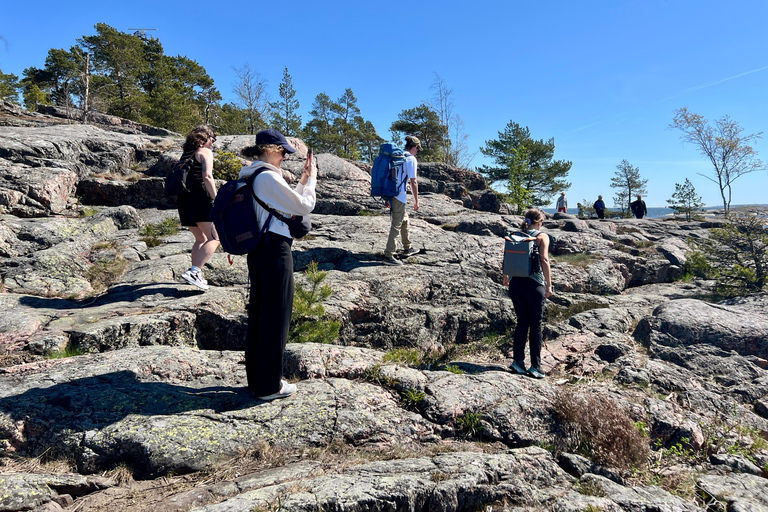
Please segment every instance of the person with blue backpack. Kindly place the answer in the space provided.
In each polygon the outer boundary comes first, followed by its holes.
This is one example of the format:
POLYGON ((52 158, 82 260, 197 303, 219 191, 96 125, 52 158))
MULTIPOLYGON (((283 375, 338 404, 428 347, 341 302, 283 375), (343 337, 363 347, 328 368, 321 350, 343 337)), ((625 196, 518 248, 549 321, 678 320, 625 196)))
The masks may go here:
POLYGON ((406 183, 410 185, 411 191, 414 198, 414 211, 418 211, 419 207, 417 176, 417 163, 416 156, 422 148, 420 140, 414 136, 406 136, 405 155, 405 160, 399 169, 396 181, 399 185, 396 195, 389 200, 391 217, 390 231, 384 253, 384 263, 390 265, 403 265, 402 261, 394 257, 397 236, 400 235, 403 247, 401 255, 405 257, 418 253, 418 249, 412 248, 409 236, 409 217, 406 209, 407 201, 406 183))
POLYGON ((287 154, 296 153, 295 149, 278 130, 268 129, 257 133, 255 150, 256 160, 240 170, 239 178, 247 178, 256 174, 252 181, 253 201, 259 228, 263 228, 268 221, 267 230, 256 248, 247 255, 250 284, 250 294, 245 359, 246 371, 249 388, 257 398, 266 401, 290 396, 297 391, 297 386, 283 379, 283 357, 290 325, 294 292, 293 259, 291 248, 293 239, 288 225, 262 206, 261 202, 287 219, 296 216, 308 216, 315 206, 316 198, 317 167, 312 152, 308 153, 301 178, 295 189, 291 189, 283 177, 280 167, 287 154))
POLYGON ((513 338, 513 361, 509 366, 515 373, 541 379, 546 376, 541 367, 542 325, 546 298, 553 294, 549 256, 550 237, 540 231, 545 217, 544 213, 538 209, 527 209, 520 229, 522 233, 535 238, 534 255, 539 257, 533 258, 529 277, 517 276, 509 279, 509 295, 512 300, 517 319, 517 323, 513 338), (524 364, 526 339, 528 339, 531 365, 527 371, 524 364))

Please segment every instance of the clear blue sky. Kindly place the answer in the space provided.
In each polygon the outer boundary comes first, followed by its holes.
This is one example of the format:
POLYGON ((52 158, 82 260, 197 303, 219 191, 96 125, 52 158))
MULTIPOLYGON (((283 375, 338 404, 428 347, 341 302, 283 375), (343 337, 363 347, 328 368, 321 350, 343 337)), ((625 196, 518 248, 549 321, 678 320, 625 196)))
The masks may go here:
MULTIPOLYGON (((128 33, 130 28, 153 28, 168 55, 185 55, 204 66, 227 101, 233 100, 234 68, 248 63, 267 80, 270 96, 276 97, 284 66, 289 67, 304 123, 315 96, 322 91, 335 99, 351 87, 364 117, 372 121, 381 136, 388 139, 390 125, 401 111, 429 99, 436 72, 452 90, 456 113, 463 117, 471 151, 478 151, 472 166, 488 163, 478 150, 488 140, 496 138, 510 120, 529 127, 534 138, 555 139, 557 159, 572 160, 570 204, 602 194, 611 207, 613 194, 609 182, 622 158, 631 162, 648 181, 647 205, 664 207, 676 184, 689 178, 709 206, 721 204, 718 187, 696 173, 711 174, 711 166, 692 145, 681 143, 679 132, 668 128, 676 109, 685 106, 711 120, 730 114, 749 133, 768 131, 768 32, 768 3, 764 0, 723 0, 478 1, 366 2, 337 0, 278 2, 184 1, 36 1, 30 4, 5 0, 0 17, 0 33, 7 41, 7 48, 0 43, 0 70, 20 76, 26 66, 42 67, 49 48, 70 48, 80 36, 93 34, 98 21, 128 33)), ((733 204, 767 203, 768 175, 765 171, 742 177, 735 183, 733 204)), ((768 161, 768 141, 762 139, 753 147, 768 161)))

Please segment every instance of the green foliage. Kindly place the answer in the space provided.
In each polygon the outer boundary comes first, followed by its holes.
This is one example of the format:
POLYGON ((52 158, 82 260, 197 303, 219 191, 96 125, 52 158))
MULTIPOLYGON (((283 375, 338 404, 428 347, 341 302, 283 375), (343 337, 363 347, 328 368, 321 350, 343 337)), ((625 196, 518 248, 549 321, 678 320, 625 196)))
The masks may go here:
POLYGON ((457 423, 460 430, 465 436, 472 438, 477 437, 480 433, 482 428, 481 423, 481 415, 474 411, 468 409, 460 416, 456 418, 457 423))
POLYGON ((444 370, 459 375, 467 373, 456 365, 450 365, 450 364, 445 366, 444 370))
POLYGON ((84 206, 80 211, 80 215, 83 217, 90 217, 98 213, 98 209, 91 207, 84 206))
POLYGON ((418 367, 422 362, 422 358, 419 350, 415 348, 411 349, 405 348, 399 348, 390 350, 383 356, 382 361, 386 363, 388 362, 404 364, 411 367, 418 367))
POLYGON ((420 161, 442 161, 448 145, 449 134, 446 127, 440 121, 439 114, 426 103, 422 104, 414 108, 404 110, 398 114, 398 119, 389 127, 394 140, 398 144, 406 135, 413 135, 419 138, 423 148, 419 153, 418 157, 420 161))
POLYGON ((692 217, 703 210, 704 203, 701 197, 697 195, 693 185, 686 177, 685 184, 676 183, 676 189, 671 199, 666 200, 670 208, 674 210, 674 215, 685 215, 686 220, 690 221, 692 217))
POLYGON ((424 401, 426 396, 424 392, 412 389, 407 389, 401 392, 401 399, 406 408, 413 410, 418 408, 420 404, 424 401))
POLYGON ((585 268, 591 264, 601 259, 593 254, 589 254, 582 252, 578 253, 560 254, 556 256, 549 256, 555 261, 561 263, 567 263, 571 265, 578 266, 585 268))
POLYGON ((327 272, 318 270, 318 265, 313 260, 305 272, 305 277, 309 284, 309 289, 297 284, 294 298, 291 324, 289 332, 289 341, 296 343, 312 342, 319 343, 331 343, 337 339, 341 326, 341 322, 324 318, 325 312, 322 302, 332 294, 331 287, 321 284, 327 278, 327 272))
POLYGON ((19 89, 18 76, 11 74, 5 74, 0 69, 0 99, 8 103, 19 104, 19 89))
POLYGON ((160 237, 176 234, 180 228, 179 220, 174 217, 170 217, 158 223, 150 223, 143 226, 139 229, 139 234, 148 247, 154 247, 160 245, 161 243, 160 237))
POLYGON ((577 203, 578 213, 579 217, 584 217, 589 218, 597 215, 594 207, 594 203, 586 199, 581 200, 583 201, 577 203))
POLYGON ((560 425, 564 434, 558 437, 558 449, 579 453, 600 463, 623 469, 645 465, 650 450, 646 441, 622 407, 615 401, 604 395, 593 393, 579 393, 569 389, 563 389, 556 394, 554 408, 561 420, 560 425))
POLYGON ((64 350, 51 352, 44 356, 45 359, 60 359, 77 356, 85 354, 85 351, 78 347, 70 345, 68 345, 64 350))
POLYGON ((742 127, 728 116, 715 120, 714 126, 710 126, 708 122, 703 116, 690 112, 685 108, 681 108, 675 111, 675 116, 670 127, 679 129, 683 132, 682 139, 695 145, 701 154, 709 159, 713 166, 714 176, 701 175, 716 184, 720 191, 726 215, 730 210, 733 182, 742 175, 765 169, 765 163, 757 158, 757 153, 750 145, 762 137, 761 133, 744 135, 742 127))
POLYGON ((712 228, 708 239, 687 241, 695 253, 688 253, 694 259, 685 266, 688 273, 716 279, 718 292, 728 296, 735 296, 758 292, 764 289, 768 283, 768 231, 765 226, 765 219, 752 215, 730 215, 724 228, 712 228))
POLYGON ((213 176, 215 179, 228 180, 232 180, 237 179, 239 173, 243 166, 243 163, 235 153, 228 151, 217 151, 214 156, 213 176))
POLYGON ((510 120, 503 132, 498 133, 499 139, 487 141, 481 152, 494 160, 495 167, 486 166, 476 169, 492 183, 502 183, 506 185, 520 212, 530 206, 542 206, 550 203, 553 197, 571 186, 566 180, 573 162, 562 160, 554 160, 555 143, 553 137, 547 141, 532 139, 529 127, 524 127, 510 120))
POLYGON ((611 187, 617 190, 614 199, 615 207, 622 209, 627 217, 631 217, 631 209, 630 204, 638 194, 646 194, 646 188, 647 179, 641 179, 639 167, 635 167, 625 159, 617 166, 617 170, 611 180, 611 187))
POLYGON ((279 86, 279 100, 270 104, 272 111, 272 117, 271 121, 272 125, 287 137, 295 137, 300 135, 301 125, 301 118, 297 113, 300 104, 296 97, 296 92, 293 87, 292 82, 292 78, 286 65, 284 69, 283 78, 279 86))
POLYGON ((686 274, 701 278, 710 278, 713 273, 712 266, 701 251, 688 251, 686 254, 686 261, 685 266, 686 274))

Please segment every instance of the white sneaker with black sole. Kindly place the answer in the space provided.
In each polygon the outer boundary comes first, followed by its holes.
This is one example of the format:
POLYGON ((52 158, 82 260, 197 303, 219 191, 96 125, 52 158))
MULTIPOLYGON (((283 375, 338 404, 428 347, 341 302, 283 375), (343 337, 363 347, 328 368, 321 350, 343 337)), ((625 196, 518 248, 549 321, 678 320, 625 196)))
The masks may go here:
POLYGON ((297 385, 289 383, 284 380, 281 380, 281 389, 276 393, 270 395, 257 397, 259 399, 265 401, 270 401, 275 399, 286 398, 297 392, 297 385))
POLYGON ((188 283, 197 287, 203 290, 207 290, 208 286, 207 281, 203 279, 201 273, 195 272, 190 271, 192 270, 187 270, 183 275, 182 273, 182 278, 188 283))

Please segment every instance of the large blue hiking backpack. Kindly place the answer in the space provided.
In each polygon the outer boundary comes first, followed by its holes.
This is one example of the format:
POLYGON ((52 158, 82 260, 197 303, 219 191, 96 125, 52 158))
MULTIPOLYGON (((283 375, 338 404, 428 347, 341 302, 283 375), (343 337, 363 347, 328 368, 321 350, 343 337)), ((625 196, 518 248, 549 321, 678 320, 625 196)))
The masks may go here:
POLYGON ((405 152, 389 143, 385 143, 380 146, 379 154, 374 161, 371 173, 371 196, 376 197, 380 197, 386 201, 390 201, 393 198, 399 195, 400 191, 404 186, 407 180, 407 174, 403 172, 402 180, 398 180, 401 171, 405 160, 405 152))
POLYGON ((262 229, 259 228, 255 207, 253 189, 253 181, 265 168, 259 168, 249 177, 229 181, 220 188, 215 199, 210 212, 210 217, 215 227, 222 249, 229 254, 238 255, 248 254, 256 249, 262 237, 268 228, 273 215, 271 211, 262 229))

